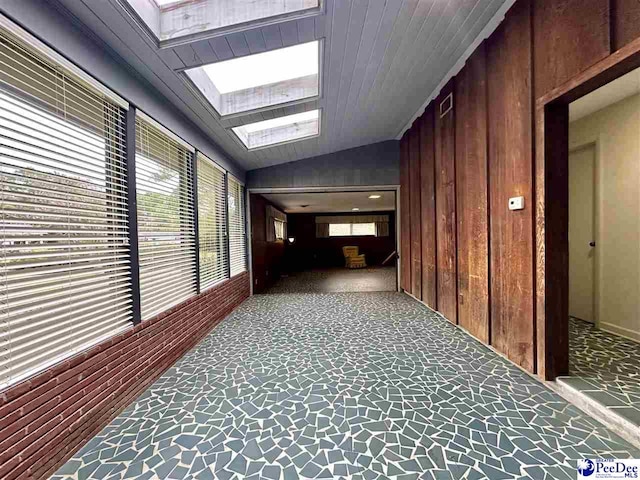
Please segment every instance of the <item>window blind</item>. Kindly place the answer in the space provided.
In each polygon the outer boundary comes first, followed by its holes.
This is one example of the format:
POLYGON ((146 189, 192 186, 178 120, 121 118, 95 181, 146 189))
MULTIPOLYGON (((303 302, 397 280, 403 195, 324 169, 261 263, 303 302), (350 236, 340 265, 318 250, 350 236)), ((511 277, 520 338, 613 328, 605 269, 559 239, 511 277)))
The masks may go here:
POLYGON ((245 229, 245 212, 244 189, 241 183, 230 175, 227 175, 228 183, 228 193, 229 237, 230 273, 231 277, 246 271, 247 265, 246 240, 245 229))
POLYGON ((195 264, 196 260, 192 170, 192 152, 153 124, 138 116, 136 123, 136 190, 138 222, 141 314, 143 320, 150 318, 196 294, 197 288, 195 264))
POLYGON ((228 277, 228 259, 226 243, 227 228, 226 221, 225 182, 225 173, 214 165, 210 159, 198 152, 197 165, 197 180, 199 235, 200 286, 203 291, 228 277))
POLYGON ((13 383, 127 328, 132 324, 131 293, 126 190, 125 109, 91 86, 6 30, 0 28, 0 202, 2 250, 0 340, 0 386, 13 383))

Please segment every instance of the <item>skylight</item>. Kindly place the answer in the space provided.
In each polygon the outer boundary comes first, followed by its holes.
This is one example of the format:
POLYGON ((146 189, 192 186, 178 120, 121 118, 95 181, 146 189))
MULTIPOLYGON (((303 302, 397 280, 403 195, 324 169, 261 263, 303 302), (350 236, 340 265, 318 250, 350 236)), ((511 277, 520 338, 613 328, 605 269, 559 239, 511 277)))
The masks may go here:
POLYGON ((189 0, 154 0, 156 4, 160 7, 170 6, 175 4, 179 4, 188 3, 189 0))
POLYGON ((249 150, 271 146, 296 140, 300 140, 318 135, 320 131, 320 110, 314 110, 301 113, 263 121, 236 127, 233 130, 243 143, 249 150))
POLYGON ((318 74, 318 41, 303 44, 207 65, 203 68, 218 90, 222 94, 293 79, 318 74))
POLYGON ((318 40, 311 42, 207 65, 187 70, 185 73, 221 116, 240 113, 298 101, 319 96, 319 78, 320 48, 318 40))
POLYGON ((290 19, 291 15, 298 16, 320 10, 319 0, 127 0, 131 6, 144 21, 160 41, 164 41, 198 34, 203 32, 224 30, 237 25, 251 23, 285 16, 290 19))

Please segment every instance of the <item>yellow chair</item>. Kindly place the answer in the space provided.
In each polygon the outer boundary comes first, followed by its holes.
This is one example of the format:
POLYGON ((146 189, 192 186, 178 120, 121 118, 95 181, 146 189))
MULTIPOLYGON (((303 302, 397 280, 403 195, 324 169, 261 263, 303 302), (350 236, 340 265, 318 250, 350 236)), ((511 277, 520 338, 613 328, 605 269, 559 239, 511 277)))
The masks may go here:
POLYGON ((365 254, 359 254, 359 250, 357 246, 344 246, 342 248, 345 259, 345 266, 348 268, 365 268, 367 267, 365 258, 365 254))

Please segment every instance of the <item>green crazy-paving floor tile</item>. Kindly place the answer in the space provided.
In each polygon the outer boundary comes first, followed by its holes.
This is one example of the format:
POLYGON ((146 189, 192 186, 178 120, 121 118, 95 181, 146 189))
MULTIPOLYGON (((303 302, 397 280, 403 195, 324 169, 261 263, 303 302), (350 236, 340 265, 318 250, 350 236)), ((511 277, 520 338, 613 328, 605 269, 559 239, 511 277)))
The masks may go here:
POLYGON ((570 317, 570 377, 563 377, 561 381, 579 390, 585 395, 605 406, 614 410, 619 414, 635 424, 640 425, 640 369, 640 344, 596 328, 594 324, 570 317))
POLYGON ((576 460, 585 457, 640 457, 640 452, 523 372, 408 296, 396 293, 278 294, 251 297, 79 452, 54 476, 55 480, 89 478, 120 479, 282 479, 325 478, 378 479, 574 479, 576 460))

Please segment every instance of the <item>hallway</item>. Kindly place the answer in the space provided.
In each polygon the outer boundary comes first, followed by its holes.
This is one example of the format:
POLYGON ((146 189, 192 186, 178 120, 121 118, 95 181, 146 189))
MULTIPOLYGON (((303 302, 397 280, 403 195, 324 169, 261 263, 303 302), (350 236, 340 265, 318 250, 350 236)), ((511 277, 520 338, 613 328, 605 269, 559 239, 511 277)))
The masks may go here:
POLYGON ((227 479, 254 478, 279 479, 314 478, 473 479, 488 478, 575 479, 575 460, 592 457, 640 457, 639 452, 529 376, 408 296, 395 293, 353 293, 349 294, 281 294, 254 296, 245 302, 55 474, 54 479, 124 478, 227 479))

